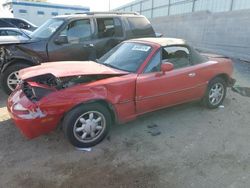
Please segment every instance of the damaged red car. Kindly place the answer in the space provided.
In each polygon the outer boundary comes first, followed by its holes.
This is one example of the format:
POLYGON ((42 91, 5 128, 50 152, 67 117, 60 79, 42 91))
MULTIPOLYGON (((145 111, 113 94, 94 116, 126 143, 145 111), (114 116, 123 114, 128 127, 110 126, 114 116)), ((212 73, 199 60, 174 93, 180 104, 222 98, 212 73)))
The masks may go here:
POLYGON ((123 123, 134 119, 141 114, 191 101, 201 101, 209 108, 215 108, 221 105, 226 95, 227 87, 234 85, 234 79, 231 78, 233 70, 232 63, 230 59, 217 56, 201 55, 184 41, 180 39, 162 38, 143 38, 125 41, 114 48, 95 62, 91 61, 79 62, 61 62, 49 63, 24 69, 19 72, 22 81, 8 99, 8 109, 10 114, 16 125, 26 137, 33 138, 51 131, 61 124, 64 132, 71 144, 78 147, 88 147, 93 146, 100 142, 108 132, 111 125, 117 123, 123 123))

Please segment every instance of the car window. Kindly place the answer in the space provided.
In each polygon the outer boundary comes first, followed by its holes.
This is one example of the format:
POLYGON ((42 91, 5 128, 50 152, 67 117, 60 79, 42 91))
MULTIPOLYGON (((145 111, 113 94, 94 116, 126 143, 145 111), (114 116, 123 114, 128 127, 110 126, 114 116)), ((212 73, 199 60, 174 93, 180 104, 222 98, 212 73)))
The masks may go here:
POLYGON ((114 36, 115 32, 114 27, 114 22, 113 18, 98 18, 95 20, 97 20, 98 36, 98 38, 103 38, 110 37, 114 36))
POLYGON ((122 27, 121 21, 117 18, 97 18, 96 21, 97 19, 98 36, 98 38, 115 37, 119 37, 123 36, 122 27))
POLYGON ((13 19, 9 19, 9 23, 10 22, 16 26, 19 27, 21 23, 19 20, 13 19))
POLYGON ((109 66, 118 69, 130 72, 137 72, 138 69, 148 56, 152 49, 152 47, 148 45, 131 42, 127 42, 119 45, 114 48, 100 58, 98 62, 99 62, 107 66, 109 66))
POLYGON ((190 65, 190 53, 188 49, 188 48, 181 46, 168 46, 170 47, 166 47, 162 48, 162 60, 164 60, 173 64, 175 69, 186 67, 190 65))
POLYGON ((91 26, 90 21, 89 19, 85 19, 83 20, 79 20, 73 21, 67 25, 67 26, 60 34, 60 36, 67 36, 69 44, 70 43, 78 43, 91 39, 91 26))
POLYGON ((153 33, 155 33, 149 21, 143 17, 129 17, 127 18, 132 32, 134 36, 143 37, 152 36, 153 33))
POLYGON ((19 20, 16 19, 12 20, 12 23, 18 27, 26 29, 27 29, 31 26, 29 24, 22 20, 19 20))
POLYGON ((8 34, 6 31, 2 30, 0 32, 0 36, 7 36, 8 34))
POLYGON ((13 27, 7 22, 9 21, 7 21, 3 19, 4 20, 0 20, 0 27, 13 27))
POLYGON ((145 70, 144 69, 144 73, 156 72, 160 71, 161 59, 161 51, 158 51, 153 57, 148 64, 145 70))
POLYGON ((6 31, 9 36, 17 36, 21 34, 19 33, 14 31, 8 30, 6 31))

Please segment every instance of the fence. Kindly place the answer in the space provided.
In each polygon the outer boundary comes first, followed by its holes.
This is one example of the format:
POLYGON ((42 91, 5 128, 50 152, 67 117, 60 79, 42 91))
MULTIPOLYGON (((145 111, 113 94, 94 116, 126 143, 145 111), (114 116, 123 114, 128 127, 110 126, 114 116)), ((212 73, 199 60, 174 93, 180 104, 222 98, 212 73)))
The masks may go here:
POLYGON ((250 9, 250 0, 137 0, 130 3, 128 4, 123 6, 116 9, 118 11, 131 11, 138 12, 143 15, 144 15, 148 18, 152 18, 164 16, 175 15, 179 14, 195 12, 199 11, 222 12, 244 9, 250 9))
POLYGON ((154 18, 150 20, 156 32, 162 33, 166 37, 171 37, 182 38, 186 40, 195 47, 202 50, 219 54, 222 54, 231 57, 238 58, 243 60, 250 61, 250 27, 249 20, 250 10, 239 10, 241 11, 236 11, 220 12, 212 13, 208 11, 201 11, 184 15, 176 15, 154 18))

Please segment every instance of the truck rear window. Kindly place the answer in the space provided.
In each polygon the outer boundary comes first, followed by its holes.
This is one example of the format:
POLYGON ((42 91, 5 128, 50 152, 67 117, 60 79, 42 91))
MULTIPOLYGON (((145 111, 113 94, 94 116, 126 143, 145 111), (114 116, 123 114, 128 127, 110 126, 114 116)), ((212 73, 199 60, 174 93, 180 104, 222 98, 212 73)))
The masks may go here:
POLYGON ((137 37, 154 37, 155 35, 155 33, 150 23, 146 18, 142 17, 129 17, 128 20, 129 24, 133 34, 137 37))

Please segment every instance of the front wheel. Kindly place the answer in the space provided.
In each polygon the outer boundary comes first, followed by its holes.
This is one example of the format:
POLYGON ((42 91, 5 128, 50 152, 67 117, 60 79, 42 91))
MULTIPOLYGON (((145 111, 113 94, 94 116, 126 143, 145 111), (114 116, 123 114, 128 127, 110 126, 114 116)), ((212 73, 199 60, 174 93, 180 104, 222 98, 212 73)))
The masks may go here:
POLYGON ((16 87, 20 82, 21 80, 18 73, 21 69, 29 67, 29 65, 23 64, 16 64, 9 66, 2 74, 0 80, 1 86, 5 93, 9 95, 16 87))
POLYGON ((67 138, 72 145, 76 147, 91 147, 97 144, 103 140, 107 134, 110 126, 111 124, 111 117, 109 111, 103 106, 99 104, 85 104, 87 105, 82 105, 75 108, 69 112, 67 114, 64 119, 63 123, 63 127, 64 133, 67 138))
POLYGON ((207 91, 203 99, 203 101, 206 107, 213 109, 216 108, 222 104, 226 95, 227 88, 225 80, 219 77, 217 77, 210 81, 210 82, 208 86, 207 91))

